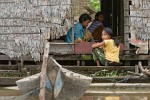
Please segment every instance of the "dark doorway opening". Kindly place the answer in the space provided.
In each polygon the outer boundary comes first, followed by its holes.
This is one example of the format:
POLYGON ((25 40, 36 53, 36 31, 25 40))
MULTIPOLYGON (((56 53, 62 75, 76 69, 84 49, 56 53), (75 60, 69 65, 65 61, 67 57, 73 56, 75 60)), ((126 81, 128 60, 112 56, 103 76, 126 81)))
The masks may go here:
POLYGON ((112 28, 114 35, 115 36, 123 36, 124 30, 124 7, 123 0, 100 0, 101 4, 101 11, 104 12, 105 18, 104 24, 107 28, 108 27, 112 28))

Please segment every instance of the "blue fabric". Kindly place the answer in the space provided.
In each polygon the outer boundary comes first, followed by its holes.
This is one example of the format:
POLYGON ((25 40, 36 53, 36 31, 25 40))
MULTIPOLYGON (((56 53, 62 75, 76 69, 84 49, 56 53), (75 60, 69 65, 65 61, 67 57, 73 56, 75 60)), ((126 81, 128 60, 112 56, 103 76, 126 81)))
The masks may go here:
POLYGON ((98 21, 93 21, 92 24, 88 27, 88 31, 89 29, 90 33, 93 33, 95 29, 99 26, 103 26, 103 24, 98 21))
POLYGON ((47 75, 46 76, 46 86, 45 86, 47 91, 50 91, 48 92, 52 91, 52 86, 50 81, 47 75))
MULTIPOLYGON (((77 22, 74 26, 74 39, 77 40, 75 39, 79 38, 83 39, 85 30, 82 25, 82 24, 78 22, 78 24, 77 22)), ((70 28, 68 32, 66 37, 65 38, 65 42, 71 43, 72 41, 72 28, 70 28)))

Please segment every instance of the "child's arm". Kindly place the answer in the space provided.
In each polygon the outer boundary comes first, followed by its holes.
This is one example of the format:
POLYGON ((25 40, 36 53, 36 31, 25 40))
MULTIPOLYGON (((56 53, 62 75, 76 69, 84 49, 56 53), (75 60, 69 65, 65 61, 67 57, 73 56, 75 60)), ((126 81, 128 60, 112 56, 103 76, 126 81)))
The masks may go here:
POLYGON ((99 47, 103 47, 105 44, 104 40, 103 42, 93 44, 92 47, 93 48, 99 47))

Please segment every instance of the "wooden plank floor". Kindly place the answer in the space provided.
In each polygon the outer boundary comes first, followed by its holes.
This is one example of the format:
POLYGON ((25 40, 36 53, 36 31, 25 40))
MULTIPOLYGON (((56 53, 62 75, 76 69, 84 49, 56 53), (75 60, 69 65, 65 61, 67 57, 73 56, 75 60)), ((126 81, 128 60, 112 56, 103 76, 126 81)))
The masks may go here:
MULTIPOLYGON (((49 55, 53 57, 57 60, 78 60, 76 59, 83 60, 87 60, 83 58, 82 55, 83 54, 65 54, 63 55, 49 55)), ((121 60, 150 60, 150 55, 123 55, 122 57, 121 55, 121 60)), ((10 58, 10 57, 6 55, 0 54, 0 60, 20 60, 20 58, 10 58)), ((34 61, 30 55, 25 55, 25 57, 24 55, 22 59, 26 60, 27 61, 34 61)), ((93 56, 90 54, 86 54, 84 55, 93 56)), ((91 59, 87 59, 89 60, 93 60, 92 57, 91 59)), ((41 60, 42 62, 42 58, 41 56, 41 60)))

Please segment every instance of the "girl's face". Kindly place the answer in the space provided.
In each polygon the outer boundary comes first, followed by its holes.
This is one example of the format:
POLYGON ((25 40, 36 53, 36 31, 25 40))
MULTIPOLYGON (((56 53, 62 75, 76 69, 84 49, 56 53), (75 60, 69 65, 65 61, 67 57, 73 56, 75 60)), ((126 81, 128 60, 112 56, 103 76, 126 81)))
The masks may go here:
POLYGON ((82 26, 86 28, 89 24, 91 21, 89 20, 84 21, 82 22, 82 26))
POLYGON ((102 39, 105 40, 110 39, 110 37, 103 29, 102 35, 102 39))

